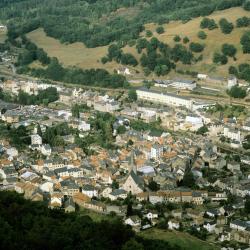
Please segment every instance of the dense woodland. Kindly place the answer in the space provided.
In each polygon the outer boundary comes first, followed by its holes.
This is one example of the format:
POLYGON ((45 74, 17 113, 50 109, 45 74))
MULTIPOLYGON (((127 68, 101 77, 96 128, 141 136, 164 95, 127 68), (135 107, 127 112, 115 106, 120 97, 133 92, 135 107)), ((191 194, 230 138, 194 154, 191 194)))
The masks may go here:
POLYGON ((84 42, 87 47, 95 47, 103 45, 107 45, 115 41, 120 41, 126 44, 129 40, 138 38, 139 34, 144 28, 144 23, 155 22, 160 24, 166 23, 170 20, 179 20, 187 21, 195 17, 208 15, 217 10, 221 10, 245 4, 246 0, 213 0, 209 1, 203 0, 179 0, 175 1, 169 0, 159 0, 155 1, 147 0, 111 0, 107 1, 97 0, 52 0, 13 0, 9 1, 1 1, 0 6, 0 20, 8 20, 10 37, 15 38, 39 27, 43 27, 47 35, 58 39, 63 42, 67 42, 71 43, 77 41, 84 42))
POLYGON ((105 220, 98 222, 94 222, 89 216, 82 216, 78 213, 65 214, 62 210, 49 210, 46 205, 40 202, 33 202, 26 200, 20 195, 13 192, 0 192, 0 248, 8 250, 11 249, 48 249, 59 250, 66 249, 93 249, 97 250, 101 249, 128 250, 136 249, 141 250, 145 249, 149 250, 157 249, 161 250, 165 249, 172 250, 182 248, 178 247, 170 246, 167 242, 158 240, 147 240, 136 236, 130 227, 123 225, 119 219, 105 220))

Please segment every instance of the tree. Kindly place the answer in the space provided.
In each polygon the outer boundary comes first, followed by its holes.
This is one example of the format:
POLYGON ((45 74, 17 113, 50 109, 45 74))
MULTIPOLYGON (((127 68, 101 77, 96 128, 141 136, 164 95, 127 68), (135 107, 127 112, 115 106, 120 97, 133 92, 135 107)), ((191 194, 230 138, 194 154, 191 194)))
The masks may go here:
POLYGON ((132 89, 129 89, 128 93, 128 97, 130 101, 136 101, 137 99, 137 94, 135 89, 131 88, 132 89))
POLYGON ((207 38, 207 34, 203 31, 199 31, 197 35, 198 37, 199 38, 203 40, 207 38))
POLYGON ((246 0, 244 4, 243 3, 243 8, 248 11, 250 11, 250 1, 248 0, 246 0))
POLYGON ((142 244, 137 242, 135 239, 132 239, 128 241, 123 245, 122 250, 144 250, 144 248, 142 244))
POLYGON ((186 35, 183 39, 183 43, 186 44, 190 41, 188 37, 186 35))
POLYGON ((250 212, 250 196, 248 196, 250 195, 246 196, 245 206, 244 210, 245 209, 246 214, 248 214, 249 216, 250 212))
POLYGON ((242 36, 240 42, 242 46, 243 50, 243 53, 250 53, 250 32, 245 32, 242 36))
POLYGON ((176 42, 180 42, 181 41, 181 37, 178 35, 176 35, 173 40, 176 42))
POLYGON ((203 18, 200 24, 200 28, 204 29, 207 28, 207 29, 212 30, 219 27, 217 25, 214 20, 215 19, 211 19, 204 17, 206 18, 203 18))
POLYGON ((153 34, 152 31, 148 30, 146 30, 146 37, 152 37, 153 34))
POLYGON ((219 22, 220 27, 222 32, 225 34, 230 34, 232 32, 233 28, 234 28, 233 23, 228 22, 227 19, 223 18, 221 18, 219 22))
POLYGON ((228 44, 223 44, 222 47, 222 52, 225 56, 234 57, 237 51, 237 50, 234 45, 228 44))
POLYGON ((250 24, 250 18, 249 18, 245 16, 244 17, 238 18, 236 21, 236 26, 239 28, 244 27, 248 27, 250 24))
POLYGON ((236 85, 234 86, 229 90, 227 91, 228 95, 234 98, 241 98, 241 99, 246 97, 247 94, 245 89, 243 89, 240 87, 236 85))
POLYGON ((114 189, 118 189, 119 187, 119 183, 115 180, 114 180, 111 185, 111 188, 114 189))
POLYGON ((204 49, 204 45, 198 43, 192 42, 191 42, 189 46, 190 50, 194 52, 199 53, 203 51, 204 49))
POLYGON ((197 134, 199 134, 203 135, 209 131, 207 127, 208 126, 203 125, 205 126, 200 127, 197 131, 197 134))
POLYGON ((126 216, 128 217, 133 215, 132 201, 129 200, 127 205, 127 209, 126 216))
POLYGON ((182 181, 182 186, 193 188, 195 185, 195 179, 193 175, 192 171, 187 171, 189 172, 185 173, 182 181))
POLYGON ((117 129, 117 133, 119 134, 123 134, 127 131, 126 130, 125 126, 121 125, 123 126, 119 126, 117 129))
POLYGON ((159 26, 156 28, 156 32, 159 34, 161 34, 165 32, 165 31, 163 27, 164 26, 159 26))
POLYGON ((156 182, 152 180, 152 181, 149 182, 148 186, 150 190, 154 192, 154 191, 158 191, 159 189, 159 185, 156 183, 158 182, 156 182))
POLYGON ((217 52, 215 52, 213 56, 213 62, 217 64, 221 64, 222 65, 227 64, 228 60, 226 56, 217 52))
POLYGON ((74 104, 71 108, 72 116, 76 118, 79 118, 80 116, 80 106, 78 104, 74 104))

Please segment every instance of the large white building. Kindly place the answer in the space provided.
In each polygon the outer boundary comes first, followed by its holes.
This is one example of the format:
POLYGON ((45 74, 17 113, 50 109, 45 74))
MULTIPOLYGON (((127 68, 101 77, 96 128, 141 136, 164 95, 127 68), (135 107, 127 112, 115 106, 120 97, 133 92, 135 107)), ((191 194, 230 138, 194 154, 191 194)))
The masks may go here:
POLYGON ((167 105, 181 107, 185 107, 188 109, 192 110, 193 106, 193 101, 189 98, 180 96, 170 93, 165 94, 160 92, 155 91, 146 89, 142 88, 144 89, 140 89, 136 90, 137 95, 138 99, 149 101, 153 102, 160 103, 167 105))
POLYGON ((224 130, 224 135, 225 137, 230 139, 233 140, 240 142, 242 141, 241 132, 242 131, 238 130, 231 129, 227 127, 225 127, 224 130))

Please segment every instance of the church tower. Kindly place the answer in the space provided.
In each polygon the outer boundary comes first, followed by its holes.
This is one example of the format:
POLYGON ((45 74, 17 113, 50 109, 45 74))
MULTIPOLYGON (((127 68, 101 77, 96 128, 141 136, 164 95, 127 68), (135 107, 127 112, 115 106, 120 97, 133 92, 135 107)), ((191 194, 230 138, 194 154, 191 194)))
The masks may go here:
POLYGON ((133 171, 136 175, 137 173, 137 169, 135 161, 135 153, 133 149, 131 152, 130 163, 130 167, 132 172, 133 171))

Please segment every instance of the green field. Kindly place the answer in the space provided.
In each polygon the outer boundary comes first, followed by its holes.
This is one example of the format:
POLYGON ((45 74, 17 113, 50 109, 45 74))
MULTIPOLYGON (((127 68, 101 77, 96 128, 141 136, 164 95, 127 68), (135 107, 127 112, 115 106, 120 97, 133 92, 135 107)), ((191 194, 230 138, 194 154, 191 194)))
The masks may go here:
MULTIPOLYGON (((207 39, 201 41, 197 36, 197 34, 200 29, 199 25, 202 18, 200 17, 192 20, 184 24, 179 21, 174 21, 164 25, 165 32, 160 35, 155 32, 157 25, 152 23, 144 25, 146 30, 151 30, 154 36, 158 38, 159 40, 171 45, 174 45, 173 37, 179 34, 182 38, 186 36, 189 37, 190 41, 204 43, 206 46, 202 53, 203 57, 203 60, 193 65, 187 65, 177 64, 177 69, 191 70, 214 75, 227 76, 228 72, 228 67, 232 65, 236 66, 242 63, 250 63, 250 55, 242 53, 240 42, 240 36, 249 28, 237 28, 235 27, 231 34, 226 35, 222 33, 220 29, 210 30, 204 30, 207 35, 207 39), (234 44, 237 48, 236 61, 230 58, 227 65, 220 66, 213 64, 212 59, 214 51, 220 51, 221 45, 225 43, 234 44)), ((121 66, 114 62, 108 63, 104 65, 100 62, 100 59, 107 54, 107 50, 108 46, 104 46, 95 48, 87 48, 83 43, 63 44, 53 38, 46 36, 45 32, 41 29, 37 29, 27 35, 29 39, 45 50, 51 57, 56 57, 66 66, 76 66, 84 69, 95 68, 104 68, 112 72, 121 66)), ((213 18, 217 23, 223 17, 227 19, 235 24, 236 19, 243 16, 247 16, 250 17, 250 13, 238 7, 216 12, 215 12, 208 17, 213 18)), ((134 47, 127 46, 122 50, 133 54, 138 60, 140 57, 134 47)), ((142 72, 142 69, 139 65, 136 69, 142 72)), ((171 72, 170 77, 177 74, 175 72, 171 72)), ((145 36, 145 32, 141 33, 141 37, 145 36)), ((149 76, 154 78, 154 75, 149 76)))
POLYGON ((145 238, 149 239, 153 239, 164 240, 170 243, 170 244, 179 246, 185 248, 183 249, 198 250, 215 250, 220 248, 216 246, 200 240, 188 234, 182 232, 162 230, 153 228, 139 233, 139 235, 145 238))

